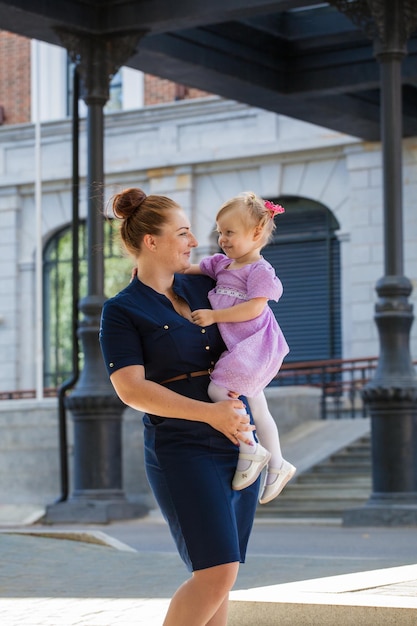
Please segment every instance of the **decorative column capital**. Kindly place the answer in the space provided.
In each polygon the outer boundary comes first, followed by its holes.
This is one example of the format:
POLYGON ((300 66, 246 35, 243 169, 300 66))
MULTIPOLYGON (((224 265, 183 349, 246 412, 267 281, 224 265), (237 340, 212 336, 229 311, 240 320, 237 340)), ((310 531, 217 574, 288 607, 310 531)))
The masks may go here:
POLYGON ((415 0, 329 0, 329 3, 343 13, 371 39, 376 43, 376 54, 397 50, 401 54, 405 54, 405 46, 408 39, 417 26, 417 5, 415 0))
POLYGON ((78 70, 85 89, 84 99, 87 105, 96 102, 104 104, 109 100, 109 86, 113 77, 120 68, 136 51, 136 47, 146 31, 137 31, 130 33, 106 35, 93 35, 57 28, 56 32, 78 70))

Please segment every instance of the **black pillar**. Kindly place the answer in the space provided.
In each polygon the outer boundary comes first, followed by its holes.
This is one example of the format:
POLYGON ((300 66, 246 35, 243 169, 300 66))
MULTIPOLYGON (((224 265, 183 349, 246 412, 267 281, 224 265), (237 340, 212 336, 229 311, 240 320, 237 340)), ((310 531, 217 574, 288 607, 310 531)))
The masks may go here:
POLYGON ((87 296, 80 301, 80 310, 83 315, 78 331, 84 355, 84 366, 73 392, 66 397, 65 403, 72 415, 74 424, 74 463, 72 492, 68 500, 48 506, 45 522, 77 522, 106 523, 114 519, 124 519, 142 516, 148 511, 147 500, 131 502, 125 497, 122 475, 122 414, 125 407, 116 395, 108 378, 101 353, 98 338, 101 310, 105 300, 104 289, 104 268, 103 247, 104 225, 103 207, 104 165, 104 118, 103 109, 109 97, 109 86, 111 78, 117 70, 133 53, 140 34, 112 37, 88 36, 60 31, 61 39, 75 60, 85 91, 84 99, 88 107, 87 126, 88 161, 87 184, 88 205, 87 226, 87 261, 88 281, 87 296))
POLYGON ((383 159, 384 221, 384 275, 376 285, 378 299, 375 309, 375 319, 379 333, 380 349, 379 361, 374 377, 363 390, 363 397, 369 408, 371 416, 372 462, 373 491, 365 506, 344 512, 343 525, 354 526, 386 526, 417 525, 417 380, 409 348, 410 331, 413 320, 412 306, 408 301, 412 288, 410 281, 403 274, 402 158, 402 91, 401 68, 406 51, 406 41, 417 22, 417 8, 402 0, 355 0, 344 7, 336 0, 336 4, 352 18, 356 16, 359 23, 365 24, 374 37, 375 53, 381 67, 381 135, 383 159))

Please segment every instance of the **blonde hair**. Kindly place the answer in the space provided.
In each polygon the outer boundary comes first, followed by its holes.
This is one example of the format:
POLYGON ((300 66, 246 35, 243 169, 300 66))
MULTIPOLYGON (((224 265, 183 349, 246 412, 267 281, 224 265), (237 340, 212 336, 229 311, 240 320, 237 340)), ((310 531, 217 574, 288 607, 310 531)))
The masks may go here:
POLYGON ((230 199, 223 204, 216 215, 216 221, 230 211, 235 210, 239 211, 241 219, 243 224, 248 230, 254 228, 259 228, 262 233, 262 237, 261 241, 263 246, 267 245, 272 240, 276 225, 274 219, 274 213, 266 206, 264 200, 251 191, 246 191, 230 199))
POLYGON ((179 205, 168 197, 160 195, 151 195, 147 196, 143 190, 138 188, 128 188, 113 196, 112 203, 113 213, 116 219, 120 220, 120 237, 127 251, 135 257, 138 256, 141 250, 143 239, 146 234, 156 235, 160 235, 164 226, 169 220, 169 211, 173 209, 181 209, 179 205))

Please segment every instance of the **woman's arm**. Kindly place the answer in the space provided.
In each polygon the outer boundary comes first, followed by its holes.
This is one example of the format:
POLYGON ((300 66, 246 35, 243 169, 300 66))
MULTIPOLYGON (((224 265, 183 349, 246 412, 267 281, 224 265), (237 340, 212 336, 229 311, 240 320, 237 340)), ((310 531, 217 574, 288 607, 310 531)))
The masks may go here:
POLYGON ((133 365, 122 368, 111 374, 110 379, 119 398, 127 405, 137 410, 168 418, 177 418, 207 423, 230 439, 235 445, 239 440, 250 444, 250 440, 246 438, 245 431, 254 430, 254 426, 250 425, 248 416, 242 416, 235 410, 245 408, 243 403, 237 399, 233 399, 215 403, 206 402, 195 400, 179 394, 157 383, 146 379, 144 367, 140 365, 133 365), (240 430, 239 435, 235 436, 236 430, 240 430))
POLYGON ((242 322, 251 320, 259 316, 263 311, 269 299, 260 297, 249 300, 228 308, 214 310, 208 309, 203 309, 192 311, 191 316, 194 323, 200 326, 208 326, 215 323, 232 322, 242 322))

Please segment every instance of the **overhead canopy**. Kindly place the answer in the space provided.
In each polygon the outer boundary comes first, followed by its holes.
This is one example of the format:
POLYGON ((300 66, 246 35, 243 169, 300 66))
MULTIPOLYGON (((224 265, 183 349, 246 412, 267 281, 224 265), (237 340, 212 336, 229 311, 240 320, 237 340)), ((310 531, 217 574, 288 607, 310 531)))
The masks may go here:
MULTIPOLYGON (((232 99, 370 140, 380 139, 379 65, 374 56, 372 41, 344 15, 328 3, 318 3, 312 0, 136 0, 5 0, 0 0, 0 28, 62 46, 56 27, 85 34, 110 36, 136 32, 144 33, 137 47, 137 52, 127 63, 130 67, 232 99)), ((417 135, 417 36, 412 36, 408 42, 408 54, 403 63, 403 136, 417 135)))

